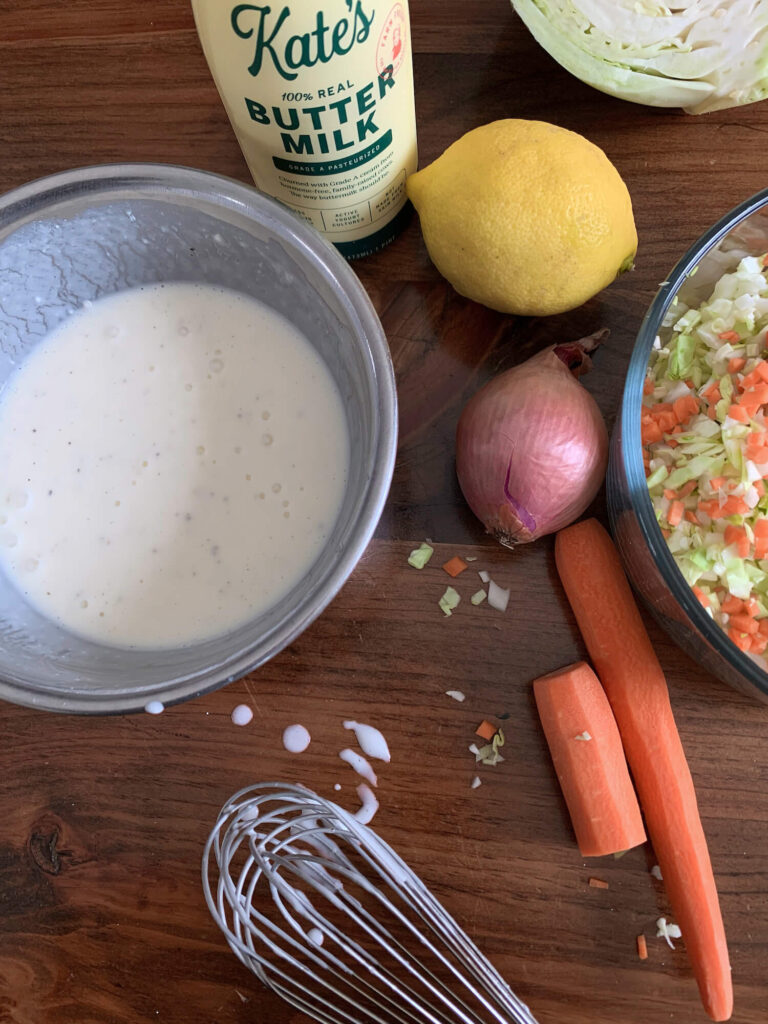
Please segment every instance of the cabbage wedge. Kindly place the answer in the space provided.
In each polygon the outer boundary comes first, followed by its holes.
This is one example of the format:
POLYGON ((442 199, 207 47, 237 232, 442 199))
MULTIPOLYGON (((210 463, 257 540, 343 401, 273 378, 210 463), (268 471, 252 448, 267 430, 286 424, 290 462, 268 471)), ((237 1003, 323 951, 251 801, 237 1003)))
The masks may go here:
POLYGON ((658 107, 683 107, 687 112, 696 114, 754 102, 768 97, 768 0, 671 0, 670 6, 650 0, 512 0, 513 7, 541 46, 570 73, 599 90, 629 101, 658 107))

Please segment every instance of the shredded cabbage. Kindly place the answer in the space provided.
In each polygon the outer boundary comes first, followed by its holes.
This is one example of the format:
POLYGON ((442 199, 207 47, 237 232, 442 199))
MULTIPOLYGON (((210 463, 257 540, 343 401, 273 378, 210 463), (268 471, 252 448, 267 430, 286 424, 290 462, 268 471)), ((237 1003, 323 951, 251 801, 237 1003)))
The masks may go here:
POLYGON ((768 420, 768 255, 742 258, 735 269, 721 276, 704 302, 670 321, 652 351, 645 383, 642 419, 647 484, 657 519, 681 573, 711 617, 728 633, 729 637, 763 667, 768 668, 768 420))
POLYGON ((757 101, 768 97, 768 4, 763 0, 670 0, 669 6, 654 0, 511 0, 515 9, 538 42, 568 71, 599 90, 633 102, 662 107, 683 106, 689 113, 702 113, 757 101))

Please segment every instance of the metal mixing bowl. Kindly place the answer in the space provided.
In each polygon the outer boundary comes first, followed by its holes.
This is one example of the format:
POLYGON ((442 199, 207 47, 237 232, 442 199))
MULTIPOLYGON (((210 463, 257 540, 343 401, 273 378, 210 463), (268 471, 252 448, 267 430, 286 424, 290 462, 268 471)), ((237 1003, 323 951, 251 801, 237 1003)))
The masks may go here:
POLYGON ((357 277, 329 243, 280 204, 246 186, 218 176, 186 168, 160 165, 116 165, 73 170, 29 184, 0 198, 0 388, 17 365, 45 335, 83 302, 139 285, 160 282, 198 282, 227 287, 262 300, 292 321, 315 346, 333 375, 344 402, 351 441, 349 478, 341 512, 323 550, 303 580, 270 610, 224 636, 176 649, 142 650, 98 645, 71 634, 41 615, 0 575, 0 698, 44 709, 98 713, 139 710, 155 699, 170 704, 222 686, 270 659, 308 626, 338 592, 360 558, 378 522, 391 483, 396 445, 396 391, 388 346, 378 318, 357 277))
POLYGON ((763 191, 735 208, 708 231, 684 255, 656 295, 641 326, 629 365, 619 419, 612 438, 608 477, 608 502, 613 531, 631 580, 658 620, 682 648, 718 677, 743 692, 768 702, 768 674, 748 655, 739 650, 702 607, 676 565, 657 523, 646 484, 642 456, 640 418, 643 385, 653 342, 676 295, 689 306, 698 306, 707 297, 716 279, 733 269, 744 255, 758 255, 768 250, 768 190, 763 191))

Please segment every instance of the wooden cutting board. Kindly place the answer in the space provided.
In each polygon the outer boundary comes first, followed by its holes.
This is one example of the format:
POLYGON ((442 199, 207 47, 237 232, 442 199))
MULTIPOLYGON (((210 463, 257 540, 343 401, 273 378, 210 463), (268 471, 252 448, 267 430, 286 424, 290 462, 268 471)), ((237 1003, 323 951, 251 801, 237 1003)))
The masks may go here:
MULTIPOLYGON (((697 236, 728 209, 765 185, 766 103, 698 118, 621 103, 577 83, 540 50, 503 0, 411 0, 421 163, 478 123, 509 116, 550 120, 586 135, 606 150, 630 186, 641 241, 636 270, 575 313, 540 321, 502 317, 458 297, 430 266, 416 220, 388 250, 355 266, 383 320, 398 375, 401 436, 392 492, 375 540, 346 587, 321 618, 285 652, 250 677, 156 717, 73 718, 2 706, 0 717, 0 1020, 9 1024, 238 1024, 305 1020, 263 989, 232 956, 202 902, 199 865, 204 841, 222 803, 240 786, 266 779, 303 782, 356 808, 355 775, 337 756, 350 739, 341 722, 350 717, 379 726, 389 741, 393 761, 380 769, 378 829, 419 873, 537 1015, 541 1024, 637 1024, 705 1021, 682 943, 673 951, 655 937, 655 919, 670 913, 662 885, 649 874, 655 858, 647 846, 621 858, 588 862, 580 859, 532 704, 530 680, 585 654, 556 579, 550 539, 510 553, 492 544, 464 506, 453 472, 453 432, 462 402, 483 380, 548 344, 608 326, 612 335, 586 382, 612 424, 636 329, 658 283, 697 236), (482 718, 504 726, 504 763, 477 769, 468 747, 482 718), (450 620, 436 606, 447 579, 437 565, 456 552, 478 558, 456 585, 465 599, 450 620), (486 568, 512 595, 506 614, 468 604, 476 568, 486 568), (281 730, 295 721, 309 726, 313 743, 301 756, 285 752, 281 730), (426 535, 438 542, 435 564, 420 573, 406 565, 407 553, 426 535), (244 701, 255 710, 251 725, 234 727, 230 711, 244 701), (649 959, 638 961, 634 942, 641 931, 648 936, 649 959), (451 688, 467 694, 462 704, 444 695, 451 688), (604 879, 609 888, 590 888, 589 877, 604 879)), ((205 65, 185 0, 34 0, 4 0, 0 14, 0 190, 63 168, 107 161, 146 160, 188 164, 247 180, 246 170, 205 65)), ((651 624, 698 791, 729 936, 736 994, 735 1024, 768 1022, 768 772, 765 749, 768 711, 714 681, 651 624)), ((592 510, 603 517, 602 494, 592 510)))

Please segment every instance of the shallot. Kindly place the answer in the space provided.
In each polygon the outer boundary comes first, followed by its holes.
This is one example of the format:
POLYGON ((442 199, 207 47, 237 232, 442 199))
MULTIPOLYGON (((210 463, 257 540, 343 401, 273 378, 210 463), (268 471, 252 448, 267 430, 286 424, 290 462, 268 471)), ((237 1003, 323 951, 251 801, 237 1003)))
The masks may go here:
POLYGON ((603 330, 579 341, 550 347, 491 380, 469 400, 459 419, 456 443, 456 468, 461 489, 473 512, 500 543, 510 547, 562 529, 581 515, 593 500, 605 476, 609 440, 605 424, 593 397, 576 380, 591 367, 590 355, 608 332, 603 330))

